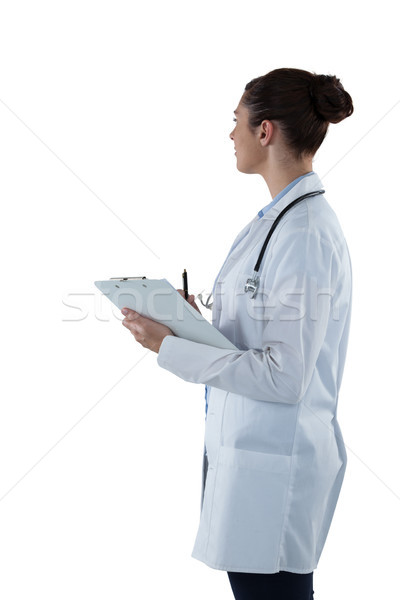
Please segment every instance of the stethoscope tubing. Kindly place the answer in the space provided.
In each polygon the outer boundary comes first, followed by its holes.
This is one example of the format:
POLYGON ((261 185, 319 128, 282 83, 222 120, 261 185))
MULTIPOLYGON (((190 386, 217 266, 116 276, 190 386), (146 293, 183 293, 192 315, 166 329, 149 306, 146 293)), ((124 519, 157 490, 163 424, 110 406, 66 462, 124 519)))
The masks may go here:
POLYGON ((325 193, 325 190, 318 190, 320 191, 311 192, 303 195, 297 198, 286 206, 278 215, 274 221, 267 235, 258 257, 257 261, 253 270, 257 273, 258 272, 266 250, 267 246, 272 235, 282 217, 285 215, 288 210, 301 201, 306 198, 318 195, 325 193))

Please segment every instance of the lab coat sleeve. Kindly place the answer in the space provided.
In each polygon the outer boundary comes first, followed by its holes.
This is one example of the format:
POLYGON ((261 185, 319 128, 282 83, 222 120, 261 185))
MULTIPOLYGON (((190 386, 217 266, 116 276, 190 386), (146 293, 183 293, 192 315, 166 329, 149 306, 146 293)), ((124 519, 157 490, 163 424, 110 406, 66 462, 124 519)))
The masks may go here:
POLYGON ((217 348, 173 336, 166 336, 161 344, 157 360, 158 364, 186 381, 205 384, 257 400, 295 404, 302 398, 311 380, 317 359, 325 337, 329 318, 332 318, 332 301, 338 264, 335 249, 318 235, 307 230, 298 230, 285 235, 281 232, 275 243, 270 245, 268 256, 268 265, 261 274, 260 288, 254 301, 258 298, 258 305, 262 312, 252 311, 252 304, 247 304, 247 310, 243 312, 243 303, 235 315, 234 328, 245 331, 247 327, 253 327, 259 334, 257 348, 236 351, 217 348), (251 318, 257 318, 257 324, 251 323, 251 318))

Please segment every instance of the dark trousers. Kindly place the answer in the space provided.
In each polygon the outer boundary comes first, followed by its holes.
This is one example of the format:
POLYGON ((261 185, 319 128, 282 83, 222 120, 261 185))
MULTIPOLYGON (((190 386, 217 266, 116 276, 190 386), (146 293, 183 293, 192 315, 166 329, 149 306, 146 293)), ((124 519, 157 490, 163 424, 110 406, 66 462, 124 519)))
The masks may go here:
POLYGON ((231 572, 227 572, 235 599, 238 600, 314 600, 313 579, 313 572, 305 574, 300 574, 284 571, 280 571, 276 573, 266 574, 231 572))

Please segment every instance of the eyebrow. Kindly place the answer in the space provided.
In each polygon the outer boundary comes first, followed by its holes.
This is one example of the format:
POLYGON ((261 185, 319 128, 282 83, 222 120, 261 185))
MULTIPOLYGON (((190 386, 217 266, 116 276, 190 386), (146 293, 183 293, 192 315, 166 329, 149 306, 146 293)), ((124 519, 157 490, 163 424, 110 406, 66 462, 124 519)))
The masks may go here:
POLYGON ((237 112, 239 111, 235 110, 233 112, 235 115, 239 113, 237 112))

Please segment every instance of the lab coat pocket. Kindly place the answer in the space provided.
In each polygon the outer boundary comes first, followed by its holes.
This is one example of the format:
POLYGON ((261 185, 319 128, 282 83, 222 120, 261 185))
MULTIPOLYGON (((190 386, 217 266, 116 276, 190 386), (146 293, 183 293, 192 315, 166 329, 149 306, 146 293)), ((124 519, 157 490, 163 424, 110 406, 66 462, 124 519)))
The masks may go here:
POLYGON ((288 489, 291 461, 291 456, 251 451, 221 445, 218 459, 213 506, 213 513, 209 549, 211 553, 215 550, 222 564, 226 564, 231 568, 240 568, 245 564, 252 564, 256 568, 263 569, 263 558, 276 556, 278 561, 280 538, 288 489))

